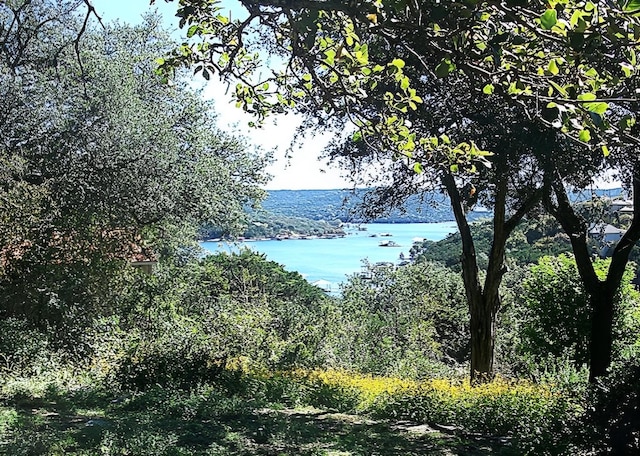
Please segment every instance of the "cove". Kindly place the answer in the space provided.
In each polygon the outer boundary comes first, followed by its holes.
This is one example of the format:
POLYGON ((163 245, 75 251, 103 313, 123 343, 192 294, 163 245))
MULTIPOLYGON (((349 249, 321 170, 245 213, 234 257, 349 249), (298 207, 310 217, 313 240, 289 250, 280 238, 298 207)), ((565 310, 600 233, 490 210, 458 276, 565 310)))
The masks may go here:
POLYGON ((243 248, 249 248, 257 252, 264 253, 268 259, 281 264, 289 271, 297 271, 310 282, 321 280, 331 283, 331 291, 337 291, 339 283, 345 281, 347 276, 361 271, 363 259, 371 263, 384 262, 398 263, 401 252, 407 259, 415 238, 422 238, 435 241, 443 239, 449 234, 458 231, 455 222, 441 222, 439 223, 375 224, 362 224, 345 229, 348 235, 342 238, 324 239, 299 239, 248 241, 234 243, 220 242, 200 242, 201 247, 207 252, 215 253, 222 252, 236 252, 243 248), (381 247, 380 243, 393 241, 398 247, 381 247))

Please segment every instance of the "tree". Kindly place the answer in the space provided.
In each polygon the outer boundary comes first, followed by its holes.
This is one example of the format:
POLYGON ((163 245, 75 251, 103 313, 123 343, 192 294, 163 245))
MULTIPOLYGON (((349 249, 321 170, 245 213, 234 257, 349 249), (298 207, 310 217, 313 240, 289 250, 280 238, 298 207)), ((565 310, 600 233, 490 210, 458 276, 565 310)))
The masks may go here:
MULTIPOLYGON (((462 144, 465 137, 483 148, 496 151, 482 163, 469 165, 463 162, 456 166, 472 166, 474 171, 465 175, 437 162, 433 163, 416 151, 413 156, 422 164, 418 172, 405 160, 397 160, 391 163, 378 159, 378 151, 383 150, 385 141, 371 135, 365 141, 347 142, 334 150, 334 156, 339 156, 344 165, 351 164, 368 171, 372 168, 383 170, 383 180, 389 184, 376 188, 366 202, 367 212, 372 215, 401 203, 410 195, 423 192, 437 188, 449 196, 460 234, 462 253, 459 260, 471 318, 471 373, 473 380, 492 375, 497 318, 501 308, 500 287, 506 268, 506 248, 508 239, 525 214, 539 203, 543 194, 541 174, 537 161, 543 160, 550 146, 559 140, 554 133, 523 119, 517 109, 510 110, 474 100, 467 81, 462 78, 440 82, 423 77, 423 93, 431 93, 409 118, 413 129, 425 135, 440 131, 447 131, 437 141, 445 147, 454 143, 462 144), (476 203, 492 208, 495 215, 491 224, 487 251, 477 250, 476 239, 467 220, 467 213, 476 203), (487 261, 478 261, 481 256, 487 261)), ((404 61, 412 63, 412 56, 400 54, 404 61)))
MULTIPOLYGON (((636 58, 639 42, 635 30, 640 29, 637 2, 610 3, 563 0, 548 2, 476 2, 384 0, 343 2, 319 1, 242 0, 247 16, 235 21, 224 15, 216 1, 192 0, 181 2, 178 13, 190 39, 173 54, 159 61, 159 71, 168 78, 175 67, 186 62, 208 78, 214 73, 238 81, 235 94, 238 105, 262 119, 271 113, 293 109, 312 116, 321 113, 318 124, 327 126, 327 115, 349 118, 357 129, 352 139, 377 142, 377 148, 389 158, 406 157, 415 171, 439 164, 455 173, 442 181, 455 197, 456 178, 463 170, 472 171, 487 154, 466 138, 443 143, 437 133, 416 122, 414 114, 430 95, 420 90, 422 78, 455 78, 463 74, 472 94, 491 96, 494 104, 521 110, 522 117, 558 131, 575 141, 579 158, 572 161, 587 163, 592 169, 600 169, 603 157, 619 144, 638 144, 638 137, 634 130, 638 62, 636 58), (263 53, 254 52, 259 46, 262 52, 285 60, 282 66, 267 77, 256 77, 263 53), (382 104, 375 100, 381 90, 382 104), (254 31, 261 39, 251 39, 254 31)), ((502 239, 509 233, 512 219, 505 226, 503 213, 497 213, 495 258, 503 256, 502 239)), ((565 162, 544 185, 561 182, 577 170, 565 162)), ((468 262, 466 285, 481 294, 472 260, 468 262)), ((470 259, 475 255, 472 243, 467 241, 463 257, 470 259)), ((497 202, 509 193, 502 183, 495 194, 497 202)), ((503 171, 515 171, 521 164, 508 161, 503 171)), ((502 261, 494 261, 495 269, 491 276, 499 277, 502 261)), ((464 226, 464 210, 458 209, 455 217, 464 226)), ((480 371, 490 371, 490 362, 482 360, 480 371)), ((486 325, 494 311, 485 312, 481 319, 486 325)))
POLYGON ((463 283, 459 275, 438 264, 424 262, 396 268, 380 265, 366 265, 367 275, 352 275, 342 288, 342 300, 339 307, 341 317, 338 334, 334 335, 338 361, 365 371, 381 375, 395 375, 421 377, 442 371, 443 367, 454 368, 469 361, 469 341, 467 336, 469 322, 463 283))
POLYGON ((614 323, 618 310, 615 298, 621 287, 631 251, 640 238, 640 175, 638 166, 629 151, 621 152, 622 169, 627 169, 627 173, 622 175, 632 189, 634 213, 631 224, 619 241, 616 243, 608 270, 604 277, 599 277, 594 266, 592 251, 588 243, 588 230, 595 221, 585 219, 572 205, 567 194, 567 190, 561 180, 558 180, 557 163, 553 163, 548 169, 545 178, 549 183, 548 187, 549 191, 545 197, 545 204, 549 211, 559 222, 564 230, 569 236, 576 261, 577 269, 589 298, 591 310, 590 351, 589 371, 591 381, 607 375, 612 359, 614 340, 614 323))
POLYGON ((3 117, 0 153, 0 198, 0 225, 0 262, 4 316, 20 315, 41 326, 52 324, 64 328, 64 322, 77 322, 107 308, 111 289, 109 278, 117 275, 124 262, 141 248, 152 247, 160 254, 177 227, 209 222, 235 229, 242 222, 243 206, 261 197, 265 158, 247 147, 242 140, 217 131, 212 107, 185 83, 169 88, 153 73, 153 59, 173 46, 152 16, 140 27, 117 26, 77 33, 83 24, 66 4, 43 1, 10 2, 0 6, 1 28, 8 40, 0 51, 4 62, 0 72, 3 117), (46 33, 47 39, 23 39, 40 35, 46 33))
MULTIPOLYGON (((240 0, 247 12, 244 18, 233 20, 223 12, 219 1, 187 0, 180 3, 178 14, 190 40, 172 55, 160 61, 160 68, 168 76, 178 64, 193 64, 207 79, 214 73, 237 78, 236 96, 240 105, 261 117, 296 106, 301 102, 307 106, 338 110, 367 98, 369 89, 381 83, 389 83, 384 111, 374 120, 359 116, 357 110, 353 111, 353 119, 368 132, 410 133, 411 128, 402 122, 402 114, 423 101, 413 88, 416 81, 404 75, 405 62, 400 58, 378 55, 380 49, 403 50, 418 58, 417 73, 445 77, 459 73, 472 77, 482 92, 499 96, 511 103, 522 105, 531 118, 538 118, 583 142, 590 142, 602 133, 608 137, 596 139, 639 142, 631 130, 633 116, 621 125, 609 125, 604 116, 611 102, 622 104, 636 103, 634 95, 638 42, 635 32, 640 22, 635 14, 640 8, 634 1, 612 3, 566 0, 519 2, 465 2, 426 0, 358 0, 349 2, 308 0, 291 3, 278 0, 240 0), (285 64, 265 78, 254 79, 264 54, 254 53, 256 45, 285 59, 285 64), (259 40, 250 35, 258 32, 259 40)), ((406 138, 396 141, 408 146, 406 138)))

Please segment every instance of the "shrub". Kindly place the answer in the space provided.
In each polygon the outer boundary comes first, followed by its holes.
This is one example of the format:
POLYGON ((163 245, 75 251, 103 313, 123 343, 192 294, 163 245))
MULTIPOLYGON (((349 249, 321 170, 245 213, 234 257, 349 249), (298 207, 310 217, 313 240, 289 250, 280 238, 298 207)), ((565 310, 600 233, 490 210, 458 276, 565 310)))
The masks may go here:
POLYGON ((601 379, 592 387, 590 397, 590 412, 587 418, 587 424, 593 427, 586 428, 590 431, 586 436, 601 453, 625 455, 640 454, 640 355, 636 354, 616 364, 609 376, 601 379), (593 441, 593 436, 604 436, 603 440, 593 441))
POLYGON ((0 373, 4 374, 23 375, 31 375, 44 368, 53 358, 46 335, 36 329, 31 329, 26 321, 16 318, 8 318, 0 321, 0 373))
POLYGON ((236 255, 219 254, 180 267, 165 265, 122 302, 129 302, 119 318, 104 318, 99 321, 103 336, 93 363, 98 373, 126 388, 142 389, 154 384, 173 385, 184 388, 216 380, 228 362, 242 360, 248 367, 276 369, 320 365, 326 353, 323 344, 331 311, 331 300, 296 273, 287 272, 279 264, 265 260, 263 255, 246 251, 236 255))
POLYGON ((343 301, 338 305, 341 318, 330 342, 335 356, 334 366, 381 375, 395 375, 416 377, 432 375, 449 370, 466 361, 469 353, 468 336, 468 308, 460 275, 434 263, 420 263, 395 269, 381 266, 369 266, 368 277, 352 276, 343 288, 343 301))
POLYGON ((124 351, 112 366, 112 371, 107 373, 108 379, 125 388, 143 389, 152 385, 163 385, 181 388, 195 387, 200 383, 214 380, 225 366, 225 359, 219 355, 217 343, 178 319, 166 321, 165 330, 152 333, 143 333, 130 337, 124 351))
MULTIPOLYGON (((589 357, 591 307, 588 296, 581 281, 574 258, 568 255, 560 255, 556 257, 542 257, 536 265, 530 267, 530 276, 524 280, 524 312, 522 316, 521 350, 532 355, 539 360, 552 356, 557 358, 568 354, 577 366, 586 363, 589 357)), ((616 298, 617 314, 614 338, 618 356, 627 346, 637 341, 639 295, 630 284, 634 269, 630 266, 627 270, 616 298)), ((598 260, 593 264, 600 278, 607 273, 610 260, 598 260)))
MULTIPOLYGON (((574 397, 562 389, 549 384, 539 385, 524 381, 512 381, 500 378, 481 386, 471 386, 467 380, 435 379, 419 381, 387 377, 379 377, 342 371, 313 370, 309 371, 294 371, 283 375, 292 381, 304 384, 305 388, 297 388, 302 395, 298 402, 320 405, 342 411, 353 411, 370 414, 378 418, 456 426, 461 432, 480 433, 486 436, 499 436, 508 439, 519 454, 571 454, 576 445, 574 435, 577 418, 583 409, 579 398, 574 397)), ((272 381, 273 377, 267 376, 264 383, 272 381)))

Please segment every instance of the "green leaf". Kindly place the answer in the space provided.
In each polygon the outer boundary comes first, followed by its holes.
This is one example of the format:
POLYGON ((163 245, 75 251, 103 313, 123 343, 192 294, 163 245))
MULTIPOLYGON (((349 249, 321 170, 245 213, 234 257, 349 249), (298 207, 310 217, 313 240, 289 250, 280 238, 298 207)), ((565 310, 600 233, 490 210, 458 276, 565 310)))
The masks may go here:
POLYGON ((335 61, 336 52, 332 49, 328 49, 325 53, 326 58, 325 60, 328 65, 333 65, 335 61))
POLYGON ((610 152, 607 146, 606 145, 602 145, 602 151, 604 156, 607 157, 609 156, 610 152))
POLYGON ((402 59, 396 58, 390 63, 390 66, 394 66, 399 69, 400 69, 404 68, 405 64, 405 63, 402 59))
POLYGON ((486 85, 485 85, 482 91, 484 92, 482 93, 489 95, 494 93, 495 88, 493 84, 488 84, 486 85))
POLYGON ((588 111, 595 113, 601 116, 607 111, 608 107, 608 103, 604 102, 598 102, 594 103, 585 103, 584 106, 588 111))
POLYGON ((585 72, 585 76, 587 76, 591 78, 597 78, 599 75, 596 69, 594 68, 590 68, 589 70, 585 72))
POLYGON ((187 38, 191 38, 192 37, 196 34, 199 28, 199 25, 195 24, 195 25, 190 26, 187 32, 187 38))
POLYGON ((640 0, 629 0, 625 5, 623 9, 624 9, 625 12, 635 12, 639 10, 640 10, 640 0))
POLYGON ((448 74, 455 70, 455 65, 448 59, 443 59, 440 64, 436 66, 435 70, 436 76, 440 78, 444 78, 448 76, 448 74))
POLYGON ((547 9, 540 17, 541 26, 546 30, 551 30, 557 22, 557 11, 554 9, 547 9))
POLYGON ((549 62, 547 70, 553 75, 557 75, 559 73, 559 69, 557 65, 557 63, 555 59, 553 59, 549 62))
POLYGON ((423 168, 421 164, 421 163, 416 162, 413 167, 414 172, 418 174, 424 173, 423 172, 423 168))
POLYGON ((587 143, 591 140, 591 135, 589 130, 587 129, 585 129, 580 132, 579 137, 580 141, 587 143))
POLYGON ((578 23, 578 21, 582 18, 584 14, 582 11, 578 10, 577 10, 575 11, 574 11, 570 19, 570 24, 572 28, 576 28, 575 27, 578 23))
POLYGON ((621 68, 625 75, 625 77, 630 77, 632 73, 634 68, 629 64, 625 62, 624 63, 620 63, 621 68))
POLYGON ((593 93, 585 93, 578 95, 577 99, 581 101, 589 101, 597 99, 597 96, 593 93))

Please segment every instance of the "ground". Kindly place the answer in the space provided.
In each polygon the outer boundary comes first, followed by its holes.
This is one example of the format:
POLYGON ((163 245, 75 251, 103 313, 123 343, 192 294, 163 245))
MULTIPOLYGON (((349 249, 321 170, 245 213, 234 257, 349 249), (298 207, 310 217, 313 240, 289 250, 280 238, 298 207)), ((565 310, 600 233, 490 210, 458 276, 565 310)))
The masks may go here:
POLYGON ((184 393, 178 397, 159 389, 145 394, 116 397, 85 390, 66 393, 53 392, 40 399, 15 397, 4 401, 0 411, 0 454, 12 455, 186 455, 347 456, 470 455, 519 454, 509 447, 508 441, 469 434, 451 427, 401 422, 372 420, 366 417, 312 408, 252 408, 250 403, 239 399, 184 393))

